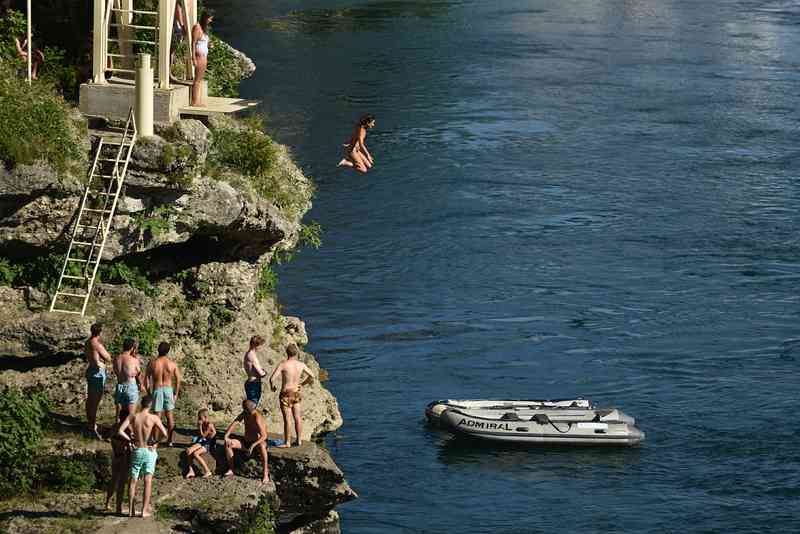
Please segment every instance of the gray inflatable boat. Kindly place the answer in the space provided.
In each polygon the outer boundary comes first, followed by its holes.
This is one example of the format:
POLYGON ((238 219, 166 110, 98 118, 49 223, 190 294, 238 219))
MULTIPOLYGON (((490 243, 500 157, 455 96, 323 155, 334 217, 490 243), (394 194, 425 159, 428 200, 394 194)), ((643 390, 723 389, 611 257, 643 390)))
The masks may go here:
POLYGON ((596 408, 586 399, 566 399, 561 400, 442 400, 431 402, 426 409, 426 416, 430 422, 457 435, 493 441, 526 444, 602 445, 631 446, 640 444, 646 435, 635 426, 635 419, 614 408, 596 408))

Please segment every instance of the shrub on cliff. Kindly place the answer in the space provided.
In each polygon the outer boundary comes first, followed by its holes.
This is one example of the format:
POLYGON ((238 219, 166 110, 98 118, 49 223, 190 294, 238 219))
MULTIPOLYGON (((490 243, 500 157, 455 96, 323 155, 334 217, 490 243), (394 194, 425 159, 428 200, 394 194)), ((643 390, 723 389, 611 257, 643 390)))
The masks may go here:
POLYGON ((0 497, 7 497, 17 492, 30 490, 37 481, 37 468, 32 460, 37 452, 43 436, 43 428, 48 416, 48 401, 45 395, 39 392, 23 392, 14 388, 8 388, 0 392, 0 497))
POLYGON ((85 156, 81 146, 80 138, 83 134, 80 121, 71 116, 69 107, 49 83, 39 80, 29 86, 25 80, 17 76, 15 70, 8 62, 0 61, 0 158, 9 168, 21 164, 31 164, 41 159, 62 173, 69 170, 77 163, 81 165, 78 175, 85 172, 82 166, 85 156))

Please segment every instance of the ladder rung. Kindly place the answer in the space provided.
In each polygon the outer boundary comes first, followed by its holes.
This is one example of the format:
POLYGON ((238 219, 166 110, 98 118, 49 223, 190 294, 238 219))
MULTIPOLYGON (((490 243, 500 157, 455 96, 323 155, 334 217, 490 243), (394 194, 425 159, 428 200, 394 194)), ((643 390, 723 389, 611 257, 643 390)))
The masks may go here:
POLYGON ((79 294, 57 291, 56 294, 70 297, 83 298, 84 298, 89 295, 87 294, 79 294))
POLYGON ((114 196, 114 194, 105 192, 105 190, 91 190, 90 188, 89 192, 92 194, 100 196, 114 196))
POLYGON ((113 175, 94 174, 93 176, 95 177, 112 179, 116 179, 117 177, 113 175))
POLYGON ((89 278, 84 276, 80 276, 68 275, 64 274, 66 275, 63 275, 63 278, 69 279, 84 280, 88 280, 89 278))
POLYGON ((101 213, 112 213, 112 210, 101 210, 88 208, 84 208, 83 212, 84 211, 86 212, 101 213))
POLYGON ((88 263, 90 261, 85 259, 71 258, 67 258, 66 261, 72 261, 84 263, 88 263))
POLYGON ((53 308, 52 312, 53 311, 55 312, 68 313, 82 315, 82 313, 78 311, 68 310, 53 308))
POLYGON ((152 41, 143 40, 131 39, 118 39, 111 38, 107 39, 110 41, 114 41, 122 43, 122 42, 127 43, 144 44, 148 44, 157 45, 157 43, 152 41))
MULTIPOLYGON (((112 57, 123 58, 123 59, 127 58, 133 60, 137 60, 138 58, 136 54, 116 53, 106 52, 107 55, 112 57)), ((151 63, 157 63, 157 57, 151 58, 151 63)), ((131 39, 129 40, 122 40, 125 42, 135 42, 131 39)), ((141 41, 144 43, 151 43, 146 41, 141 41)), ((153 42, 152 44, 158 44, 153 42)), ((140 41, 142 40, 137 40, 140 41)))
MULTIPOLYGON (((109 137, 110 138, 104 138, 104 146, 115 145, 131 146, 131 143, 126 141, 120 141, 109 137)), ((123 137, 119 137, 116 139, 124 139, 129 137, 125 136, 123 137)))
POLYGON ((113 159, 107 158, 99 158, 98 161, 107 162, 115 162, 119 161, 121 162, 122 160, 113 159))
POLYGON ((160 28, 157 26, 150 26, 140 25, 126 24, 110 23, 108 27, 125 28, 129 28, 145 30, 157 30, 160 28))
POLYGON ((116 68, 107 68, 104 70, 115 72, 135 73, 136 71, 132 69, 116 68))
POLYGON ((98 244, 89 242, 73 241, 74 246, 75 245, 88 246, 99 246, 98 244))
POLYGON ((158 15, 158 12, 154 11, 135 10, 131 10, 118 8, 113 8, 110 10, 117 12, 122 12, 138 14, 149 15, 158 15))
POLYGON ((79 224, 78 223, 77 227, 85 228, 95 230, 99 229, 102 227, 96 226, 91 226, 79 224))

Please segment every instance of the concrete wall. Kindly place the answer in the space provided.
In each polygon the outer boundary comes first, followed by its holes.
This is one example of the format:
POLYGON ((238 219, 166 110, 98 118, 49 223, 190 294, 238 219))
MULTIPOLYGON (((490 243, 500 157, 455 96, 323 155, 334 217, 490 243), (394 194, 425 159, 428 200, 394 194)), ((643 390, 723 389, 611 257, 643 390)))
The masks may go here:
MULTIPOLYGON (((99 84, 85 83, 80 86, 80 110, 85 115, 103 117, 114 120, 126 120, 130 109, 135 103, 135 86, 131 84, 115 84, 111 83, 99 84)), ((179 118, 180 108, 188 106, 190 102, 190 96, 189 87, 176 85, 167 90, 155 88, 153 105, 154 115, 154 121, 158 123, 171 123, 179 118)))

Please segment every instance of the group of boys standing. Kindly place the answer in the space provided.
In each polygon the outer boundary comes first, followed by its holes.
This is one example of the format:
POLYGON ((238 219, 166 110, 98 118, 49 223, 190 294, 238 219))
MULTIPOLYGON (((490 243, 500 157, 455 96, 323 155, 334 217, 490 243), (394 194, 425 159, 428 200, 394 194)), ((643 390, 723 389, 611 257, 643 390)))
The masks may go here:
MULTIPOLYGON (((112 366, 117 382, 114 395, 117 419, 111 438, 113 452, 112 481, 107 494, 107 508, 113 494, 117 493, 117 512, 122 513, 122 493, 129 476, 129 515, 133 516, 137 482, 143 471, 144 481, 143 518, 151 515, 150 500, 157 456, 156 447, 163 439, 169 448, 173 445, 175 403, 180 394, 182 378, 180 369, 168 356, 171 346, 165 341, 158 345, 158 356, 149 362, 143 373, 138 351, 138 341, 133 339, 124 340, 121 353, 114 359, 101 342, 102 324, 91 325, 91 335, 85 344, 87 389, 86 414, 89 433, 103 440, 97 426, 97 411, 104 392, 108 365, 112 366), (165 429, 161 416, 166 415, 167 425, 165 429), (142 389, 146 394, 140 398, 142 389)), ((257 352, 266 343, 262 336, 253 336, 243 360, 243 366, 247 377, 242 411, 228 427, 224 435, 225 451, 228 468, 223 476, 231 477, 235 450, 246 450, 251 457, 257 449, 262 462, 264 484, 269 481, 267 458, 268 435, 265 417, 257 410, 262 394, 262 381, 267 375, 260 363, 257 352), (240 423, 244 424, 244 439, 236 439, 230 435, 240 423)), ((300 387, 313 381, 312 371, 298 359, 300 352, 296 345, 291 344, 286 348, 287 358, 274 369, 268 380, 272 391, 278 390, 273 383, 276 376, 281 376, 282 386, 279 398, 283 417, 285 441, 277 447, 290 447, 290 428, 294 427, 297 445, 301 444, 302 420, 300 387)), ((189 473, 194 476, 191 464, 193 458, 199 459, 205 451, 211 453, 216 442, 216 430, 208 422, 207 409, 198 413, 199 437, 194 442, 204 444, 205 450, 192 445, 188 450, 189 473)), ((208 473, 207 465, 200 461, 208 473)))

